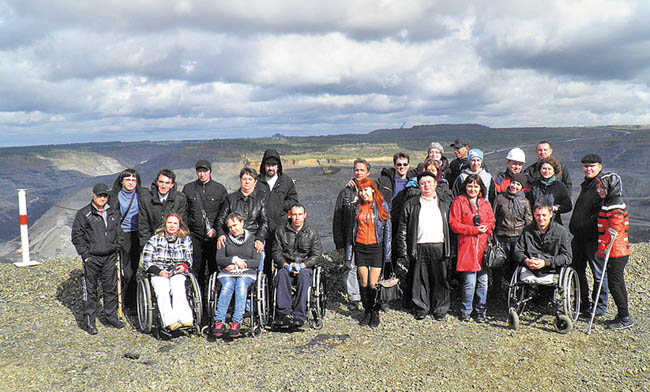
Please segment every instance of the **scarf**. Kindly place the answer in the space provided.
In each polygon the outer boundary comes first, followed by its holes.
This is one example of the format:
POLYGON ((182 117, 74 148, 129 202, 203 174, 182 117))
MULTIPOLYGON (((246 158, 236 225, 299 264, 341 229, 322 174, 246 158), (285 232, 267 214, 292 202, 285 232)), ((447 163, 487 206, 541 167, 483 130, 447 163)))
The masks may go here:
POLYGON ((508 200, 508 210, 513 212, 515 217, 520 220, 525 220, 524 210, 521 205, 520 200, 525 197, 523 190, 516 193, 511 193, 509 189, 503 194, 508 200))
POLYGON ((548 187, 549 186, 554 182, 556 181, 556 176, 554 175, 548 179, 544 179, 542 176, 539 181, 543 184, 548 187))
POLYGON ((240 246, 246 242, 250 236, 250 232, 247 230, 245 228, 242 235, 238 237, 234 237, 231 232, 228 232, 228 238, 235 244, 239 246, 240 246))

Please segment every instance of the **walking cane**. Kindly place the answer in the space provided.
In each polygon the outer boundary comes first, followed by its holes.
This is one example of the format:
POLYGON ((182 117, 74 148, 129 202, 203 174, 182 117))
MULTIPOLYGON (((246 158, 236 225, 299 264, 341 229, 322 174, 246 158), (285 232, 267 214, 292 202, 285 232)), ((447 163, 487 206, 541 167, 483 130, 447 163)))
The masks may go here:
POLYGON ((118 306, 118 317, 122 319, 124 318, 123 313, 122 295, 121 292, 121 268, 120 257, 120 253, 118 250, 117 255, 117 260, 116 264, 117 272, 117 284, 118 306))
POLYGON ((592 310, 591 315, 589 326, 587 331, 587 335, 589 335, 591 330, 592 324, 594 319, 599 297, 602 287, 608 261, 612 247, 613 247, 614 241, 618 234, 614 229, 610 228, 607 230, 610 234, 611 239, 606 253, 599 284, 592 310))

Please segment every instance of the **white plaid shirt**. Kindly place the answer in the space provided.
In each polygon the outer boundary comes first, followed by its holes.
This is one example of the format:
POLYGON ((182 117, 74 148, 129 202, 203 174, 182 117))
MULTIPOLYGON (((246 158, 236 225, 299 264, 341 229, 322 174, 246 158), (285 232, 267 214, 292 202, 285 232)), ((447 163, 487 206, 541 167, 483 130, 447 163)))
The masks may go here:
POLYGON ((153 264, 163 270, 170 270, 174 268, 176 264, 182 262, 191 267, 193 250, 191 238, 189 235, 183 238, 179 238, 174 242, 169 243, 163 234, 157 234, 150 238, 142 251, 142 266, 146 272, 153 264))

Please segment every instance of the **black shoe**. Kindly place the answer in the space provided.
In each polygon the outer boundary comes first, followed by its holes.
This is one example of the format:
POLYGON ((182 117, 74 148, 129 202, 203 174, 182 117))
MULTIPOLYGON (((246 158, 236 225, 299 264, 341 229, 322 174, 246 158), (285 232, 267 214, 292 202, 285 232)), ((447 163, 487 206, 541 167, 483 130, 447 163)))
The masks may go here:
POLYGON ((622 318, 620 317, 616 317, 616 318, 608 323, 607 328, 610 329, 624 329, 632 327, 634 324, 630 317, 626 317, 622 318))
POLYGON ((434 314, 433 317, 436 321, 443 321, 445 320, 447 315, 446 316, 446 312, 445 314, 434 314))
POLYGON ((377 311, 373 311, 371 314, 371 316, 369 324, 370 328, 374 328, 373 329, 378 327, 380 323, 380 320, 379 315, 377 311))
POLYGON ((414 315, 414 318, 417 320, 421 320, 425 319, 426 315, 426 313, 421 311, 416 311, 414 315))
POLYGON ((371 317, 371 313, 369 312, 365 312, 364 317, 359 321, 359 325, 362 326, 368 326, 370 322, 371 317))
POLYGON ((465 322, 470 322, 471 320, 471 318, 469 314, 461 314, 460 318, 460 321, 465 322))
POLYGON ((478 313, 475 317, 475 322, 478 323, 482 323, 486 321, 486 318, 484 314, 480 313, 478 313))
POLYGON ((114 328, 119 329, 121 329, 125 327, 125 324, 118 318, 107 318, 106 321, 107 325, 114 328))
POLYGON ((94 320, 91 321, 86 324, 86 332, 91 335, 97 335, 98 333, 98 329, 97 331, 96 325, 94 320))
POLYGON ((305 324, 305 320, 303 319, 299 319, 295 318, 291 323, 292 327, 296 328, 300 328, 304 326, 305 324))
POLYGON ((281 313, 277 313, 276 317, 274 321, 274 326, 279 327, 285 327, 290 325, 291 323, 287 315, 285 315, 281 313))

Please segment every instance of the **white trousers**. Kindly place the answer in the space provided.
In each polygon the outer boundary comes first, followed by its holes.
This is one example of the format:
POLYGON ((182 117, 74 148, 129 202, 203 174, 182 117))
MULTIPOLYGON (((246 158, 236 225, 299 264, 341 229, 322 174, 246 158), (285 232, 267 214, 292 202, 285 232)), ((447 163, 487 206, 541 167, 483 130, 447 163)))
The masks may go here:
POLYGON ((156 294, 158 307, 162 320, 163 326, 168 326, 174 322, 189 323, 193 323, 193 314, 186 297, 185 284, 186 276, 178 273, 170 278, 166 278, 159 276, 151 276, 151 284, 156 294))

